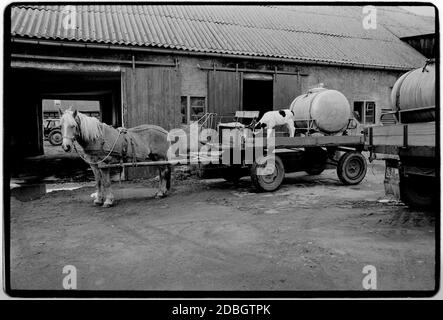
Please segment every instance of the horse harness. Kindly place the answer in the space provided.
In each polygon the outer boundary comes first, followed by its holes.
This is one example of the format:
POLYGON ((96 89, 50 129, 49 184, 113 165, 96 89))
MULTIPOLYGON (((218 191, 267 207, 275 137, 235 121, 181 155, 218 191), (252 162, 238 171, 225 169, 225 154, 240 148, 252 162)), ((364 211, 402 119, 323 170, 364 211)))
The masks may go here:
MULTIPOLYGON (((111 148, 104 158, 100 160, 94 162, 89 160, 81 153, 77 150, 75 143, 76 142, 75 136, 69 137, 63 136, 63 138, 71 139, 74 149, 84 161, 90 165, 97 165, 103 162, 109 158, 114 151, 118 141, 121 135, 123 135, 124 142, 122 148, 120 159, 120 163, 126 162, 127 158, 128 148, 129 143, 131 145, 132 153, 132 162, 135 166, 136 161, 137 161, 136 157, 135 148, 133 140, 130 135, 127 135, 129 129, 122 127, 118 127, 118 135, 113 143, 111 148)), ((100 128, 102 141, 101 142, 101 150, 104 151, 104 146, 106 142, 104 136, 103 127, 103 123, 100 128)), ((79 129, 80 127, 80 119, 76 118, 75 120, 77 123, 79 129)))

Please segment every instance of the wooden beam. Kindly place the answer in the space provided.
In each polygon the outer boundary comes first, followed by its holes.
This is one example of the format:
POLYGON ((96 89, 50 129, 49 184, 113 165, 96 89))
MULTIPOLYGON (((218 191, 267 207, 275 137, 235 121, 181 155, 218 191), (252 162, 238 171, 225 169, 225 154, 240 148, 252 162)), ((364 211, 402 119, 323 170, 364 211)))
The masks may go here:
POLYGON ((429 122, 427 123, 421 123, 405 124, 381 126, 372 127, 372 145, 376 146, 380 145, 389 146, 400 146, 404 147, 413 146, 435 146, 436 135, 435 122, 429 122))

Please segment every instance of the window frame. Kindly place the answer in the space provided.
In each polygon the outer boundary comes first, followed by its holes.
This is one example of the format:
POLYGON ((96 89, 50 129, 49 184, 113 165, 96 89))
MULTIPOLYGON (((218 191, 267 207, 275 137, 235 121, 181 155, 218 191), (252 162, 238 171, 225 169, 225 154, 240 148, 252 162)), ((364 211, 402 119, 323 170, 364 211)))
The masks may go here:
POLYGON ((361 123, 366 125, 367 124, 369 125, 378 123, 377 122, 377 112, 376 101, 372 100, 354 100, 353 103, 353 107, 352 112, 354 117, 355 117, 355 113, 354 115, 355 109, 355 104, 358 103, 362 103, 362 112, 361 116, 362 120, 361 123), (367 123, 367 116, 366 116, 368 108, 367 110, 367 108, 369 103, 372 103, 373 105, 373 122, 369 123, 367 123))
MULTIPOLYGON (((181 124, 189 124, 191 121, 191 111, 192 107, 202 107, 200 106, 191 106, 191 99, 193 98, 197 98, 204 99, 204 107, 203 105, 204 110, 204 114, 207 113, 207 108, 208 110, 207 104, 207 100, 206 96, 196 95, 182 95, 181 98, 182 100, 185 96, 186 98, 186 123, 181 122, 183 123, 181 124)), ((181 112, 181 114, 183 120, 183 115, 181 112)))

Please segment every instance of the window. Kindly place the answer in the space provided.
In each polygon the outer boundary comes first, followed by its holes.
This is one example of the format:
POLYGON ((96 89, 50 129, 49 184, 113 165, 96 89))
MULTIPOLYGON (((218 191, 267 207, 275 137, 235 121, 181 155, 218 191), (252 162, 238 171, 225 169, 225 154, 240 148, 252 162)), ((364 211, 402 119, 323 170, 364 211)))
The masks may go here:
POLYGON ((181 123, 183 124, 187 124, 188 122, 188 101, 187 96, 182 96, 181 99, 181 119, 182 117, 181 123))
POLYGON ((376 122, 376 106, 374 101, 355 101, 353 110, 354 116, 358 122, 365 124, 375 124, 376 122))
POLYGON ((181 108, 182 124, 186 124, 192 121, 198 120, 200 118, 206 113, 206 101, 205 97, 181 96, 181 108))

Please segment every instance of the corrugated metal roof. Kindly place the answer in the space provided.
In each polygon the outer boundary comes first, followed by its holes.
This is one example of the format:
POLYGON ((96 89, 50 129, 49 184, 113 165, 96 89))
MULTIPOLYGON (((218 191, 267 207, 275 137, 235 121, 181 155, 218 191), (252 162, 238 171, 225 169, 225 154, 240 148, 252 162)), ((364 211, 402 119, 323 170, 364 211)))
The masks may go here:
MULTIPOLYGON (((374 6, 377 10, 377 22, 399 38, 416 36, 435 33, 435 18, 431 16, 423 16, 415 14, 398 6, 374 6)), ((352 18, 359 17, 363 15, 362 11, 363 7, 359 6, 277 6, 280 8, 290 10, 297 12, 315 13, 316 15, 342 17, 352 18)), ((423 6, 430 8, 429 4, 423 6)))
MULTIPOLYGON (((145 46, 203 52, 223 53, 319 61, 380 66, 410 68, 420 66, 425 58, 382 26, 367 30, 363 28, 361 16, 353 16, 349 7, 343 7, 345 13, 340 16, 308 11, 306 7, 295 7, 287 8, 262 6, 162 5, 103 5, 69 6, 75 8, 76 27, 71 29, 64 28, 63 20, 69 12, 65 6, 19 6, 12 7, 11 36, 61 40, 80 41, 124 45, 145 46)), ((328 7, 317 7, 323 10, 328 7)))
POLYGON ((381 12, 380 16, 381 22, 387 29, 400 38, 418 36, 420 35, 433 34, 435 33, 435 18, 427 16, 420 16, 407 11, 400 8, 394 7, 381 7, 380 12, 381 12))

